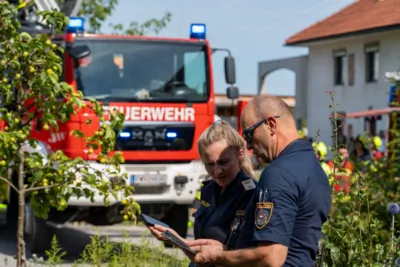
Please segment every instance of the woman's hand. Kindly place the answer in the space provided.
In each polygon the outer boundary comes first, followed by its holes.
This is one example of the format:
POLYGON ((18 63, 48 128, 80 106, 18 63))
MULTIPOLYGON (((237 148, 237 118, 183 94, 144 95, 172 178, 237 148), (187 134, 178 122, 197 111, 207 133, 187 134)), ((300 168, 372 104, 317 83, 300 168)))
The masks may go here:
POLYGON ((150 226, 148 227, 151 232, 152 235, 160 241, 164 242, 168 242, 168 239, 161 235, 165 232, 168 231, 172 234, 173 234, 177 237, 182 241, 186 243, 188 242, 183 238, 178 235, 175 230, 171 229, 172 228, 167 228, 160 225, 153 225, 155 226, 150 226))

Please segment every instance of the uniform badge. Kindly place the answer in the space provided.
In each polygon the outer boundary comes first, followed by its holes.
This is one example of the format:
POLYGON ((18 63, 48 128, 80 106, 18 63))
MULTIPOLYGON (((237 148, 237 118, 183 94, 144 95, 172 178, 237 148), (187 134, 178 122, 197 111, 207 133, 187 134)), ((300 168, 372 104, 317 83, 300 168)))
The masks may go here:
POLYGON ((241 224, 243 220, 244 216, 244 210, 238 210, 236 213, 236 215, 232 222, 231 227, 231 232, 232 232, 236 231, 241 224))
POLYGON ((272 216, 273 206, 274 208, 274 203, 270 202, 258 202, 260 203, 256 203, 255 220, 255 226, 259 229, 261 229, 268 225, 272 216))

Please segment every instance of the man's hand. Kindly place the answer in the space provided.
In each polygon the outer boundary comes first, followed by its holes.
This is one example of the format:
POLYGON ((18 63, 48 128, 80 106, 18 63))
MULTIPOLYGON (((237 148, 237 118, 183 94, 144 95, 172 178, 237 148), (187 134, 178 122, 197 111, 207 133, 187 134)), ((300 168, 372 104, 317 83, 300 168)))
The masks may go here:
POLYGON ((187 244, 191 247, 196 247, 210 245, 217 246, 221 246, 222 250, 223 248, 223 244, 220 242, 216 240, 210 239, 198 239, 191 241, 187 241, 187 244))
POLYGON ((197 242, 199 243, 203 242, 203 244, 206 242, 210 243, 214 243, 214 245, 210 244, 195 246, 190 247, 195 251, 198 252, 194 257, 191 257, 191 261, 197 264, 202 266, 213 265, 218 261, 218 258, 220 254, 223 250, 223 244, 217 241, 213 240, 202 240, 201 242, 197 242))
POLYGON ((223 250, 223 247, 222 247, 218 245, 206 245, 195 248, 197 247, 192 248, 196 251, 200 251, 196 255, 193 260, 193 262, 199 265, 207 264, 214 265, 218 260, 220 254, 223 250))

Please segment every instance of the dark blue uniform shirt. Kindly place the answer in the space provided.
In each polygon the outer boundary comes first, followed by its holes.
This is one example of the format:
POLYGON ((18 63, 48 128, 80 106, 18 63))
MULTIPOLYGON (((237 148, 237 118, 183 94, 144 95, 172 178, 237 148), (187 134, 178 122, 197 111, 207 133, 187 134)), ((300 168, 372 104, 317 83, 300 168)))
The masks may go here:
MULTIPOLYGON (((194 226, 194 235, 195 239, 212 239, 217 240, 231 248, 233 248, 239 235, 240 226, 243 221, 245 210, 254 193, 256 187, 257 181, 241 170, 236 178, 225 190, 221 195, 221 188, 212 180, 203 181, 204 186, 201 191, 201 207, 192 215, 195 217, 194 226)), ((189 266, 196 266, 193 262, 189 266)))
POLYGON ((321 226, 327 219, 331 203, 331 188, 326 175, 316 157, 310 142, 303 140, 296 140, 283 150, 279 155, 262 173, 253 198, 246 209, 245 220, 242 225, 241 234, 236 244, 236 249, 253 247, 263 243, 276 243, 288 247, 288 255, 284 266, 291 266, 314 267, 320 238, 322 237, 321 226))

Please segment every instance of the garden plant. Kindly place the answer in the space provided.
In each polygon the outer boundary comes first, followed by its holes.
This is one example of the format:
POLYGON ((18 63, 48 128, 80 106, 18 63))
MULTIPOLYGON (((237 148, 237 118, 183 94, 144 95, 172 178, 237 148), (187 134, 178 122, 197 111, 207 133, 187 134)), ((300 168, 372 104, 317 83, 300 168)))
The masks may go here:
MULTIPOLYGON (((387 146, 389 151, 398 153, 391 153, 389 157, 383 158, 372 164, 365 166, 355 166, 359 171, 353 172, 351 179, 351 188, 348 194, 342 191, 336 192, 333 186, 339 182, 331 175, 330 180, 332 187, 332 204, 328 220, 323 226, 324 237, 321 241, 321 247, 317 265, 333 267, 346 266, 400 266, 399 220, 400 186, 398 174, 400 165, 397 143, 398 145, 400 136, 395 122, 390 130, 394 138, 387 146)), ((340 119, 336 109, 338 105, 335 100, 333 92, 328 92, 332 101, 331 107, 333 115, 331 119, 334 126, 332 151, 334 155, 334 173, 339 173, 345 171, 340 169, 341 155, 337 152, 342 144, 338 143, 338 124, 336 120, 340 119)), ((397 79, 392 81, 400 90, 400 83, 397 79)), ((396 120, 397 113, 392 113, 392 118, 396 120)))

